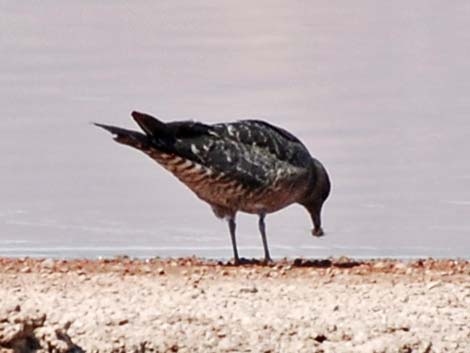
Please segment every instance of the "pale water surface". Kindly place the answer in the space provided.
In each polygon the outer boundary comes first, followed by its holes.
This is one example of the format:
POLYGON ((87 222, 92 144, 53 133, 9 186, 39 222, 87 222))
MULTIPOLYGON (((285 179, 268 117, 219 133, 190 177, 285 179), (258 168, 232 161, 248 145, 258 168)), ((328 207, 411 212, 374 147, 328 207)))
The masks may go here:
MULTIPOLYGON (((113 142, 108 134, 90 125, 91 120, 133 128, 129 113, 134 109, 150 112, 166 120, 189 118, 213 123, 257 116, 284 127, 300 137, 315 156, 324 162, 332 177, 334 189, 324 211, 325 238, 317 239, 308 234, 311 226, 307 213, 296 205, 268 217, 268 238, 273 256, 317 256, 470 257, 470 2, 466 1, 229 1, 45 1, 0 1, 0 255, 21 256, 93 257, 126 254, 133 256, 166 256, 195 255, 220 258, 232 256, 227 226, 213 216, 211 210, 168 173, 142 154, 113 142)), ((245 256, 262 256, 256 216, 239 215, 240 253, 245 256)))

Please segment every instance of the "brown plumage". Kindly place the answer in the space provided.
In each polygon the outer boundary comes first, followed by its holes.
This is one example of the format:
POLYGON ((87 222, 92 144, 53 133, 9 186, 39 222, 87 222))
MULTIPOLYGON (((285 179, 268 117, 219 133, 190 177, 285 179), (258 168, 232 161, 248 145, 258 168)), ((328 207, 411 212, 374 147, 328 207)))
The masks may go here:
POLYGON ((259 227, 262 237, 266 262, 271 261, 266 238, 264 218, 266 214, 274 212, 294 203, 300 203, 308 210, 314 224, 313 235, 319 236, 323 235, 320 216, 322 207, 330 192, 330 181, 326 170, 320 162, 311 156, 307 149, 295 136, 280 128, 259 120, 243 120, 238 122, 208 125, 191 121, 184 121, 164 123, 147 114, 133 112, 132 116, 146 134, 107 125, 96 124, 115 135, 115 141, 141 150, 173 174, 196 194, 201 199, 210 204, 217 217, 228 219, 234 255, 235 263, 240 263, 236 244, 235 229, 236 212, 240 211, 259 215, 259 227))

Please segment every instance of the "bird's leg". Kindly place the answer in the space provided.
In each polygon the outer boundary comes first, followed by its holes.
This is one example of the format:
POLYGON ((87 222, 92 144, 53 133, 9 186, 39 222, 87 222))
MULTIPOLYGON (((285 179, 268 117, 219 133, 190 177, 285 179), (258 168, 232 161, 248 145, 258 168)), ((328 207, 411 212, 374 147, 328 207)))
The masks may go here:
POLYGON ((228 222, 229 222, 229 227, 232 244, 234 256, 234 263, 235 265, 239 265, 240 264, 240 260, 238 254, 237 246, 236 241, 236 233, 235 235, 236 225, 235 220, 234 218, 230 218, 228 222))
POLYGON ((264 263, 268 264, 266 263, 272 262, 269 251, 267 242, 265 226, 264 217, 265 219, 265 214, 260 214, 259 217, 259 228, 261 235, 263 243, 264 251, 264 263))

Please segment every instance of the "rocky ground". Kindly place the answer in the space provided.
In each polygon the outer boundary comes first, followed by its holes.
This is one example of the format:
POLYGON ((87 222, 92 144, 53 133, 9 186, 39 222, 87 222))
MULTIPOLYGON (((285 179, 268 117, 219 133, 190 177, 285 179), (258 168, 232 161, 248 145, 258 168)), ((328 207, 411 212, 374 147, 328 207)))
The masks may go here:
POLYGON ((250 263, 239 267, 191 258, 187 259, 136 261, 124 257, 110 260, 69 260, 0 259, 0 353, 13 352, 161 352, 312 352, 408 353, 470 352, 470 261, 420 260, 408 262, 385 260, 358 262, 349 259, 280 261, 271 266, 250 263))

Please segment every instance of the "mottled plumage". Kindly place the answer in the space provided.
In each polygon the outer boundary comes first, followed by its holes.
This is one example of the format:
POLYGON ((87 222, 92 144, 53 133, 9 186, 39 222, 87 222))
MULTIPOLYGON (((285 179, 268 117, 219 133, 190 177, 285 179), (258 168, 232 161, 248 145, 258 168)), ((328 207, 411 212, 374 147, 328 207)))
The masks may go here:
POLYGON ((293 203, 299 203, 306 207, 311 215, 315 227, 312 234, 319 236, 323 234, 320 218, 320 214, 323 203, 329 195, 330 185, 328 174, 319 161, 311 157, 307 149, 295 136, 280 128, 259 120, 243 120, 238 122, 208 125, 191 121, 183 121, 164 123, 148 115, 133 111, 132 115, 145 134, 108 125, 96 124, 114 134, 116 141, 136 148, 144 152, 172 173, 200 198, 210 204, 215 214, 219 217, 228 219, 234 253, 235 263, 239 262, 235 236, 235 215, 239 211, 260 215, 259 226, 263 241, 266 261, 271 261, 265 234, 264 216, 268 213, 274 212, 293 203))

